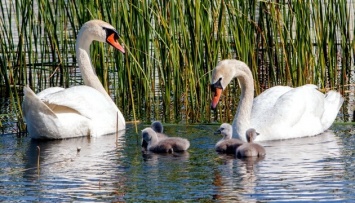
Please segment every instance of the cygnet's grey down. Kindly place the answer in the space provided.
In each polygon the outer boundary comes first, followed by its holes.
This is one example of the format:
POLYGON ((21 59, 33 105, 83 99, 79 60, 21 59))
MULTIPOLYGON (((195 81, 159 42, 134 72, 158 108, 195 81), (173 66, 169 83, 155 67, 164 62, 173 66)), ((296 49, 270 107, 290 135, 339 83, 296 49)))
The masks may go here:
POLYGON ((265 156, 266 154, 264 147, 256 143, 253 143, 253 141, 256 137, 258 134, 255 129, 251 128, 246 131, 246 136, 248 143, 244 143, 244 144, 237 148, 236 153, 237 157, 258 157, 265 156))
MULTIPOLYGON (((163 138, 168 137, 164 134, 163 133, 163 126, 161 122, 159 121, 155 121, 151 124, 151 128, 157 133, 158 138, 163 138)), ((142 140, 142 147, 143 149, 141 150, 147 150, 147 146, 148 144, 143 138, 142 140)))
POLYGON ((142 134, 143 140, 145 140, 148 144, 147 149, 150 151, 158 153, 165 153, 180 152, 185 151, 189 148, 190 144, 190 143, 187 139, 178 137, 174 137, 158 138, 157 133, 151 128, 149 127, 142 130, 142 134))
POLYGON ((223 123, 220 127, 214 134, 220 134, 224 137, 222 139, 217 142, 215 146, 215 150, 220 153, 235 154, 237 148, 243 144, 244 142, 238 139, 233 139, 232 136, 233 131, 231 125, 227 123, 223 123))
POLYGON ((155 132, 159 133, 163 133, 163 126, 161 122, 159 121, 154 121, 151 125, 151 127, 155 132))

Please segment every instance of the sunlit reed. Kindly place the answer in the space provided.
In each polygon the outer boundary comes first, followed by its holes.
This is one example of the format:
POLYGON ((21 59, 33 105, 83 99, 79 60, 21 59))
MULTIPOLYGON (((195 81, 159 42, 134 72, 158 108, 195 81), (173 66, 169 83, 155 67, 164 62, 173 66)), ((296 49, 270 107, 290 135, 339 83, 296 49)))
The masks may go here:
MULTIPOLYGON (((37 92, 51 86, 67 87, 82 84, 75 57, 75 40, 78 30, 83 23, 91 19, 97 18, 108 22, 115 26, 121 35, 121 42, 125 45, 126 55, 122 54, 108 46, 96 43, 91 50, 92 61, 97 73, 104 86, 111 94, 128 121, 139 120, 145 121, 160 120, 164 122, 207 123, 214 121, 231 121, 240 92, 236 81, 226 92, 218 112, 210 111, 210 72, 221 58, 235 58, 245 61, 251 68, 255 79, 256 95, 270 87, 277 85, 298 86, 307 83, 312 83, 324 88, 336 89, 344 93, 353 90, 351 86, 343 86, 353 82, 354 60, 355 43, 354 38, 354 2, 345 0, 333 1, 320 0, 292 1, 203 1, 162 1, 158 0, 134 1, 74 1, 60 0, 56 1, 42 0, 4 0, 0 5, 0 29, 1 53, 0 57, 1 73, 0 85, 3 95, 9 95, 15 105, 14 112, 22 121, 21 102, 22 87, 27 84, 37 92)), ((350 119, 344 116, 343 120, 350 119)))

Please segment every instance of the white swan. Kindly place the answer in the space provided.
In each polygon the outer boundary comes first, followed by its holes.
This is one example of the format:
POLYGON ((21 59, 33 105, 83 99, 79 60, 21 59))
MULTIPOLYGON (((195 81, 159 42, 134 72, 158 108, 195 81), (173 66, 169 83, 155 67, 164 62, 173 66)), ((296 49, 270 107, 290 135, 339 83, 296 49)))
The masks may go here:
POLYGON ((122 46, 117 41, 119 36, 114 27, 107 23, 99 20, 91 20, 84 24, 80 30, 77 38, 76 47, 76 57, 85 85, 81 86, 75 86, 67 89, 56 87, 46 89, 36 95, 28 86, 24 86, 24 100, 22 108, 30 137, 36 139, 59 139, 89 135, 94 137, 115 132, 119 130, 125 129, 125 121, 122 114, 103 87, 93 69, 89 54, 89 47, 93 40, 102 42, 106 42, 122 52, 125 52, 122 46))
POLYGON ((224 60, 219 62, 213 71, 211 87, 214 95, 211 105, 212 108, 216 108, 221 94, 232 79, 237 78, 241 89, 241 94, 236 115, 233 122, 233 136, 246 141, 246 130, 250 128, 255 128, 260 134, 255 141, 285 139, 316 135, 322 133, 332 125, 343 102, 342 96, 337 91, 330 91, 324 95, 318 91, 316 86, 310 84, 295 88, 284 86, 276 86, 265 91, 254 99, 254 83, 252 74, 249 68, 244 62, 236 60, 224 60))

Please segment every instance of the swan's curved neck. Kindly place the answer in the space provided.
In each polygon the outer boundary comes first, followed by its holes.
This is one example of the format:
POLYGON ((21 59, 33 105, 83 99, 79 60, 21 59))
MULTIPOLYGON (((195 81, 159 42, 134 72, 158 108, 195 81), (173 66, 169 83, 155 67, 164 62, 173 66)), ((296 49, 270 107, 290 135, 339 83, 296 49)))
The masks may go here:
POLYGON ((234 66, 235 71, 234 77, 238 78, 239 85, 241 89, 240 102, 239 100, 237 112, 234 118, 233 125, 233 132, 236 137, 245 141, 246 141, 246 130, 250 128, 250 121, 254 95, 254 87, 252 74, 248 66, 244 63, 236 63, 234 66))
POLYGON ((106 97, 109 101, 113 103, 112 99, 111 98, 106 91, 102 85, 99 79, 94 71, 91 61, 89 53, 90 53, 90 51, 89 47, 93 40, 91 38, 88 34, 85 34, 85 30, 80 30, 77 40, 76 45, 76 56, 78 65, 84 81, 84 84, 93 88, 97 90, 106 97))

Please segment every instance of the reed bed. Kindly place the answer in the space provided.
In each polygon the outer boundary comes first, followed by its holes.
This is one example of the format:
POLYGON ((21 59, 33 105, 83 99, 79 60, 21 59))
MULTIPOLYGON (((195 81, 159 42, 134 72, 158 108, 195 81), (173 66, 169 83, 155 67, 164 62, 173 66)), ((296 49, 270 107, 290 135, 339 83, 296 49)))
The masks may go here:
MULTIPOLYGON (((78 30, 83 23, 94 18, 101 19, 114 25, 121 35, 121 41, 125 46, 127 54, 123 55, 105 45, 96 44, 91 48, 93 64, 104 86, 111 94, 127 120, 140 120, 148 122, 152 120, 175 123, 209 123, 217 120, 229 122, 233 118, 239 93, 236 82, 227 90, 218 111, 214 112, 210 110, 210 91, 209 87, 211 71, 221 58, 237 58, 249 64, 255 79, 256 95, 270 87, 277 85, 299 86, 310 82, 322 88, 337 89, 344 93, 354 91, 348 84, 354 83, 354 58, 355 52, 354 30, 355 22, 354 18, 355 2, 350 0, 262 1, 230 1, 214 0, 191 1, 133 0, 105 1, 101 0, 84 2, 71 0, 4 0, 0 5, 0 67, 0 86, 3 96, 9 96, 15 105, 13 112, 22 121, 21 102, 22 87, 28 84, 37 92, 51 86, 67 87, 83 83, 76 67, 75 50, 75 40, 78 30)), ((347 121, 349 117, 344 116, 342 120, 347 121)))

